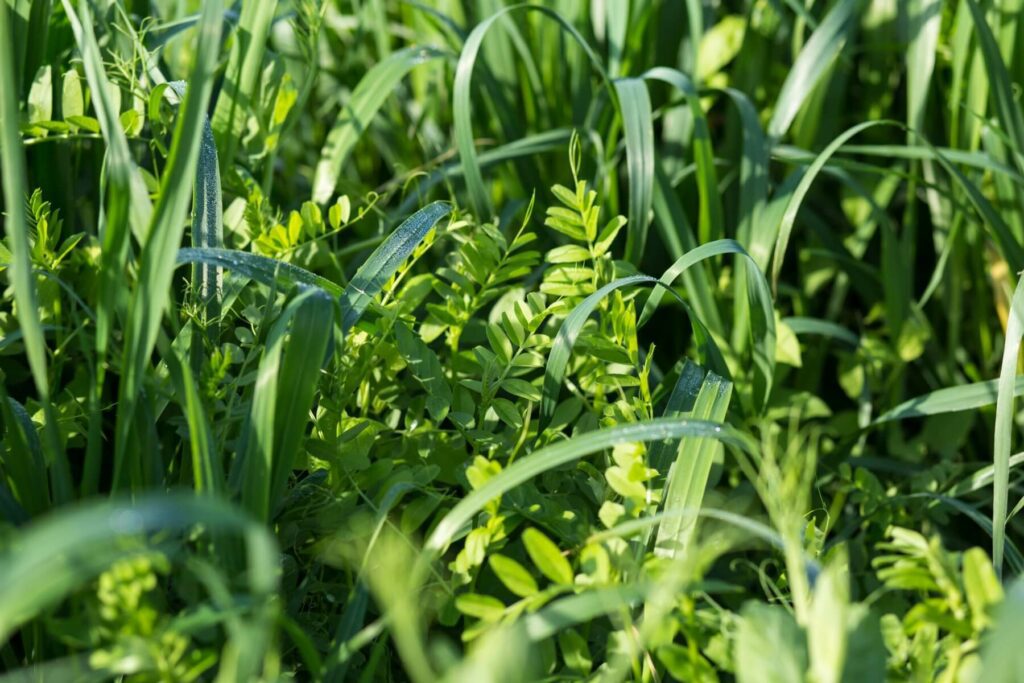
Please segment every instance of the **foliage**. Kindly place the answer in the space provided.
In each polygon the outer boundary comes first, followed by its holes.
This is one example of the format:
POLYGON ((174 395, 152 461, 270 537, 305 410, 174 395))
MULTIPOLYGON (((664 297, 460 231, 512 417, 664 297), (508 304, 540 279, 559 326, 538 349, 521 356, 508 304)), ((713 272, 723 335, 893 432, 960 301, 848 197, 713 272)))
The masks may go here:
POLYGON ((8 0, 0 3, 0 174, 4 188, 0 276, 0 680, 393 680, 1008 681, 1020 679, 1021 523, 1019 347, 1024 330, 1024 117, 1013 86, 1024 76, 1017 0, 764 0, 513 3, 313 0, 220 2, 8 0))

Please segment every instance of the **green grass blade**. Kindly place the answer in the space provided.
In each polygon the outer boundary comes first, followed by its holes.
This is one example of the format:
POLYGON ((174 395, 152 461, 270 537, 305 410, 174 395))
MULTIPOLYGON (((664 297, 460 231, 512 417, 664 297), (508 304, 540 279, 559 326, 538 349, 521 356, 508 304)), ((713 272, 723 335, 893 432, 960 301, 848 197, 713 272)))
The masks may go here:
POLYGON ((211 268, 224 269, 238 273, 267 286, 280 285, 285 287, 299 285, 318 287, 337 299, 341 297, 344 290, 340 285, 292 264, 272 258, 238 250, 218 248, 194 248, 186 247, 178 250, 177 265, 194 264, 205 264, 211 268))
MULTIPOLYGON (((222 249, 224 245, 223 234, 223 208, 217 150, 212 127, 209 118, 204 115, 193 195, 191 230, 191 241, 194 248, 222 249)), ((199 293, 200 299, 206 307, 208 319, 216 319, 220 314, 220 307, 223 296, 223 269, 215 265, 201 263, 193 270, 193 285, 199 293)), ((185 96, 186 84, 183 80, 168 84, 180 98, 185 96)))
POLYGON ((308 418, 321 368, 333 330, 334 300, 320 290, 313 289, 301 294, 291 301, 274 324, 269 334, 257 374, 244 455, 243 505, 260 520, 269 522, 284 492, 308 418))
POLYGON ((844 343, 850 347, 855 348, 860 347, 860 339, 857 335, 845 328, 833 322, 817 318, 801 317, 787 317, 782 320, 797 336, 806 335, 817 335, 833 339, 844 343))
POLYGON ((383 104, 406 75, 417 66, 443 57, 448 53, 431 47, 410 47, 394 53, 370 69, 357 85, 348 101, 340 112, 328 135, 315 170, 313 182, 313 201, 322 204, 327 203, 333 194, 346 159, 383 104))
POLYGON ((343 313, 342 328, 345 335, 357 323, 372 300, 396 271, 440 220, 451 212, 451 206, 445 202, 433 202, 417 212, 400 224, 360 267, 342 294, 342 305, 343 313))
MULTIPOLYGON (((711 439, 684 437, 679 443, 677 451, 678 455, 668 474, 662 508, 667 514, 679 510, 699 510, 702 506, 705 492, 716 452, 722 448, 721 444, 711 439)), ((710 372, 705 379, 689 418, 721 423, 725 419, 732 392, 732 384, 710 372)), ((667 557, 683 556, 688 552, 696 527, 695 520, 692 516, 684 517, 679 515, 666 518, 658 528, 655 545, 655 552, 667 557)))
POLYGON ((537 11, 557 22, 561 29, 574 39, 585 52, 596 70, 607 84, 608 78, 600 59, 580 33, 558 13, 546 6, 521 4, 505 8, 478 24, 467 38, 459 57, 454 78, 452 107, 455 142, 464 171, 471 206, 479 218, 486 219, 492 210, 489 194, 484 186, 482 174, 476 151, 472 128, 471 85, 473 72, 484 38, 497 21, 512 11, 523 10, 537 11))
POLYGON ((46 472, 46 465, 42 447, 35 427, 25 407, 8 396, 5 388, 0 384, 0 413, 5 429, 4 447, 0 451, 3 467, 15 496, 24 510, 29 514, 34 516, 47 510, 51 505, 50 493, 46 485, 46 478, 41 474, 46 472))
POLYGON ((245 121, 256 108, 257 89, 271 24, 277 7, 277 0, 244 0, 242 5, 238 28, 235 32, 234 41, 225 76, 224 85, 215 110, 212 123, 226 164, 233 163, 237 142, 243 135, 245 121))
POLYGON ((894 125, 893 122, 879 121, 870 121, 853 126, 838 136, 821 152, 804 172, 798 184, 789 199, 780 223, 776 231, 774 253, 771 271, 772 285, 777 289, 779 276, 797 214, 812 184, 831 157, 848 141, 864 130, 881 125, 894 125))
POLYGON ((124 484, 123 477, 134 401, 141 386, 146 364, 155 345, 160 323, 170 299, 170 287, 193 187, 191 183, 179 181, 195 177, 202 134, 202 122, 211 95, 222 21, 222 4, 215 0, 203 4, 203 12, 197 31, 197 49, 193 72, 177 124, 153 219, 142 254, 137 285, 129 305, 116 432, 113 486, 115 490, 124 484))
POLYGON ((643 79, 661 81, 675 87, 684 95, 694 121, 693 142, 694 159, 697 169, 697 177, 699 205, 698 240, 703 243, 724 237, 725 233, 723 214, 710 132, 696 86, 691 79, 679 71, 663 67, 656 67, 643 74, 643 79))
POLYGON ((767 282, 756 263, 738 243, 732 240, 719 240, 693 249, 668 268, 659 280, 663 288, 654 290, 649 297, 639 318, 639 324, 645 323, 653 314, 659 304, 665 291, 675 291, 670 288, 682 274, 702 261, 719 255, 734 254, 744 262, 747 290, 747 304, 756 314, 751 316, 750 327, 752 358, 755 370, 751 395, 756 410, 762 410, 767 404, 774 378, 776 334, 773 304, 767 282))
POLYGON ((774 112, 767 128, 768 135, 773 138, 781 138, 788 130, 805 102, 819 81, 829 69, 842 50, 859 14, 863 0, 840 0, 829 12, 804 46, 788 73, 777 99, 774 112))
MULTIPOLYGON (((682 258, 686 252, 697 247, 697 240, 688 222, 681 203, 663 168, 658 164, 655 173, 655 182, 653 204, 655 223, 669 256, 674 260, 682 258)), ((710 275, 706 269, 702 267, 688 270, 681 275, 683 284, 691 299, 693 308, 700 318, 713 333, 722 337, 724 328, 714 294, 715 286, 710 275)))
POLYGON ((646 244, 651 209, 655 163, 654 154, 654 135, 650 97, 643 79, 627 78, 613 81, 618 100, 625 136, 629 188, 629 208, 624 259, 638 266, 642 260, 646 244))
POLYGON ((220 493, 225 489, 224 480, 224 470, 219 451, 215 446, 208 419, 193 374, 189 372, 170 343, 160 343, 160 353, 166 364, 175 390, 175 396, 181 405, 188 425, 188 441, 192 458, 191 465, 194 489, 199 493, 208 494, 220 493))
POLYGON ((1006 527, 1009 483, 1009 463, 1014 426, 1013 421, 1016 390, 1019 378, 1017 373, 1022 337, 1024 333, 1024 278, 1020 278, 1012 298, 998 383, 993 453, 994 468, 992 521, 993 531, 993 566, 1001 577, 1006 538, 1006 527))
POLYGON ((457 503, 439 522, 425 544, 425 559, 429 559, 448 546, 455 534, 492 500, 544 472, 621 443, 678 439, 685 436, 705 437, 717 440, 751 454, 756 453, 756 445, 749 437, 727 425, 682 418, 659 418, 650 421, 617 426, 583 434, 542 448, 518 460, 457 503))
POLYGON ((1024 118, 1015 94, 1012 80, 1002 56, 998 45, 981 9, 975 0, 965 0, 974 22, 975 33, 984 61, 987 80, 991 88, 991 94, 1000 123, 1008 136, 1014 148, 1013 155, 1019 169, 1024 173, 1024 118))
MULTIPOLYGON (((877 418, 873 424, 879 424, 890 421, 970 410, 991 405, 997 402, 999 387, 999 380, 990 380, 965 385, 940 389, 909 400, 902 403, 877 418)), ((1024 395, 1024 376, 1012 383, 1012 391, 1014 396, 1024 395)))

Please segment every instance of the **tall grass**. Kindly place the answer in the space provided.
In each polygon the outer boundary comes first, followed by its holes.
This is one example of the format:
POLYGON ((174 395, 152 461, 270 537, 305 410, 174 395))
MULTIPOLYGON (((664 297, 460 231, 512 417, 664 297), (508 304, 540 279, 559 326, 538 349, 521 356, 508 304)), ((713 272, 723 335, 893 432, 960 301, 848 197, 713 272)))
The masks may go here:
POLYGON ((1013 680, 1021 659, 1011 643, 1023 567, 1017 437, 1024 245, 1024 117, 1013 87, 1022 78, 1018 2, 852 0, 508 4, 501 2, 211 2, 0 2, 0 171, 3 183, 0 322, 0 680, 695 680, 1013 680))

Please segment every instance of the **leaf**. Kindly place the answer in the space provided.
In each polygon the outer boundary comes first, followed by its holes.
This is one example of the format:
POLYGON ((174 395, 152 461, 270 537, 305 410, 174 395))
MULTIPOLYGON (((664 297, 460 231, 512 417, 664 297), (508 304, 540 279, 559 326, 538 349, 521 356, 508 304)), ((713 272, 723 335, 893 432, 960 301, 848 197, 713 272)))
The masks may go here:
POLYGON ((1011 301, 1000 372, 997 384, 996 413, 993 450, 994 465, 992 522, 993 530, 993 549, 992 556, 997 575, 1001 578, 1006 536, 1006 529, 1009 483, 1009 463, 1013 434, 1013 420, 1015 399, 1019 383, 1024 377, 1018 378, 1017 373, 1018 361, 1024 328, 1024 278, 1020 278, 1011 301))
POLYGON ((522 535, 524 545, 533 563, 543 575, 556 584, 573 585, 574 577, 569 561, 564 557, 556 544, 540 531, 532 527, 525 530, 522 535))
POLYGON ((186 248, 178 249, 176 262, 178 266, 187 264, 202 263, 233 271, 267 286, 279 285, 316 287, 336 298, 341 297, 344 290, 340 285, 292 264, 256 254, 238 250, 218 248, 186 248))
POLYGON ((124 485, 123 481, 136 396, 140 389, 148 360, 155 345, 158 330, 170 299, 170 285, 191 196, 191 184, 181 183, 178 179, 194 177, 198 160, 202 121, 211 95, 222 21, 222 6, 218 0, 203 3, 203 13, 197 31, 197 50, 188 90, 176 125, 169 158, 162 180, 159 198, 143 248, 138 273, 138 284, 131 298, 127 315, 114 449, 113 487, 116 491, 124 485))
POLYGON ((488 556, 488 564, 497 577, 508 590, 519 597, 529 597, 537 593, 539 589, 535 581, 526 568, 518 562, 513 559, 503 555, 495 553, 488 556))
POLYGON ((472 76, 484 38, 498 20, 513 11, 536 11, 556 22, 561 30, 568 34, 583 49, 593 66, 607 84, 608 78, 599 58, 576 28, 553 10, 543 5, 517 5, 503 8, 478 24, 465 40, 455 71, 452 100, 452 110, 455 141, 466 182, 467 189, 473 210, 479 218, 487 218, 491 210, 490 200, 483 182, 480 160, 476 152, 471 120, 472 110, 470 99, 472 76))
POLYGON ((261 0, 257 2, 243 2, 234 41, 225 74, 224 84, 214 112, 212 126, 217 135, 217 140, 226 162, 233 162, 235 149, 239 139, 243 136, 245 122, 255 111, 260 76, 269 35, 277 5, 277 0, 261 0))
POLYGON ((445 377, 444 370, 437 356, 427 345, 402 322, 397 322, 394 327, 399 351, 406 361, 413 375, 427 393, 426 408, 435 422, 443 421, 449 410, 452 400, 452 391, 445 377))
MULTIPOLYGON (((873 424, 880 424, 890 421, 970 410, 991 405, 997 402, 999 380, 991 380, 941 389, 908 400, 891 409, 876 419, 873 424)), ((1024 395, 1024 377, 1018 377, 1010 384, 1014 396, 1024 395)))
POLYGON ((804 673, 808 667, 806 645, 803 634, 794 619, 784 607, 749 601, 742 608, 736 637, 734 658, 738 683, 800 683, 805 680, 804 673))
POLYGON ((536 386, 524 380, 513 378, 507 378, 501 382, 501 388, 506 391, 514 395, 527 400, 536 402, 541 400, 541 392, 536 386))
POLYGON ((313 201, 319 204, 325 204, 334 192, 344 164, 355 145, 366 130, 388 96, 393 92, 400 81, 416 66, 430 62, 446 55, 443 51, 428 47, 410 47, 393 53, 368 71, 353 91, 351 96, 340 112, 328 135, 314 174, 313 187, 313 201))
POLYGON ((832 8, 808 40, 790 69, 779 93, 772 118, 768 125, 767 134, 774 138, 780 138, 786 133, 798 113, 818 82, 823 77, 842 50, 859 14, 863 0, 840 0, 832 8))
POLYGON ((451 205, 438 201, 430 204, 416 212, 396 228, 359 268, 341 296, 343 313, 342 330, 345 335, 357 323, 372 300, 382 289, 385 284, 411 254, 437 222, 451 212, 451 205))
POLYGON ((487 622, 496 622, 504 615, 505 605, 495 597, 473 593, 460 594, 455 599, 455 606, 458 611, 466 615, 478 618, 487 622))
POLYGON ((262 521, 270 521, 284 493, 306 426, 318 383, 321 368, 333 330, 333 300, 321 291, 313 289, 300 294, 287 305, 271 329, 259 364, 248 423, 243 459, 244 475, 242 502, 246 508, 262 521))
POLYGON ((650 99, 646 84, 639 78, 615 79, 614 84, 624 129, 629 183, 629 211, 624 259, 638 266, 644 256, 652 201, 654 175, 654 137, 650 99))

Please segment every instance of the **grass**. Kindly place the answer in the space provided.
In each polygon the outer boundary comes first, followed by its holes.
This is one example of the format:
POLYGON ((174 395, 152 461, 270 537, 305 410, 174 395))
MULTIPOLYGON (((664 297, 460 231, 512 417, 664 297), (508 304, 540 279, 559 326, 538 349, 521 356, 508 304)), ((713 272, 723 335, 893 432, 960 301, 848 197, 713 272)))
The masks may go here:
POLYGON ((1013 681, 1019 678, 1018 628, 1024 567, 1018 407, 1024 254, 1024 118, 1014 85, 1024 77, 1017 1, 751 0, 517 4, 501 2, 214 2, 27 0, 0 3, 0 169, 4 234, 0 270, 0 681, 385 680, 1013 681))

